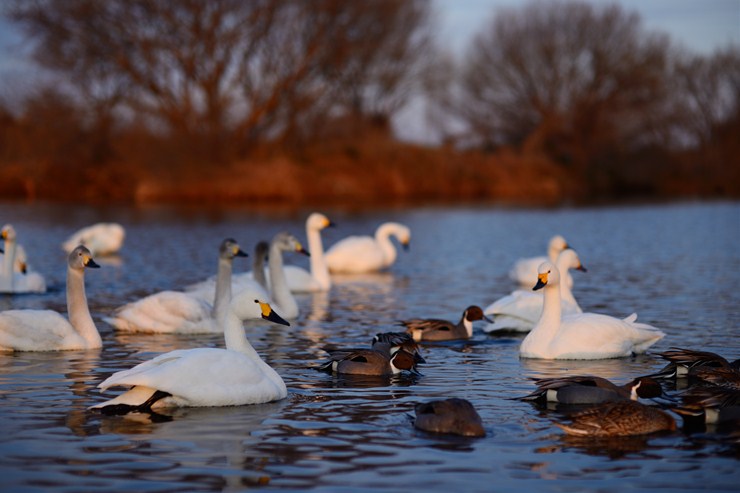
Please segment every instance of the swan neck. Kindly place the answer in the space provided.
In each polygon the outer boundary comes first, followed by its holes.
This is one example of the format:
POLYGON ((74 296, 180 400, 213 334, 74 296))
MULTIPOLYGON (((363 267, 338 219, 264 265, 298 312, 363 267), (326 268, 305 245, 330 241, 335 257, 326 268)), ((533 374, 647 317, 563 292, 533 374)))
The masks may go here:
POLYGON ((4 244, 3 267, 0 273, 0 292, 13 292, 14 265, 16 253, 16 241, 5 239, 4 244))
POLYGON ((328 290, 331 285, 329 270, 324 255, 323 245, 320 230, 317 229, 307 228, 307 237, 310 255, 310 261, 311 275, 319 284, 324 290, 328 290))
POLYGON ((265 275, 264 256, 255 253, 254 258, 252 264, 252 271, 254 280, 268 293, 268 285, 267 280, 265 275))
POLYGON ((560 290, 561 301, 574 306, 578 306, 577 302, 574 297, 571 289, 565 279, 568 274, 570 267, 562 263, 557 263, 557 267, 563 277, 563 278, 559 284, 560 290))
POLYGON ((385 266, 389 266, 395 262, 397 255, 396 249, 390 239, 390 235, 395 232, 394 228, 390 225, 385 225, 378 228, 375 235, 375 238, 383 253, 385 261, 385 266))
POLYGON ((85 341, 88 348, 97 348, 102 346, 102 340, 92 318, 90 313, 86 296, 84 281, 84 271, 75 269, 68 267, 67 272, 66 294, 69 322, 85 341))
POLYGON ((559 287, 556 285, 549 285, 544 288, 544 296, 542 313, 538 322, 533 329, 531 334, 537 333, 538 337, 549 340, 554 338, 560 327, 561 315, 561 304, 559 287))
POLYGON ((232 263, 231 259, 227 259, 219 258, 217 272, 216 286, 212 313, 215 319, 221 319, 228 309, 228 305, 231 300, 232 268, 232 263))
POLYGON ((271 245, 269 256, 269 274, 271 286, 271 298, 279 307, 283 316, 292 316, 290 314, 298 314, 298 306, 289 289, 286 276, 283 267, 282 249, 277 245, 271 245))

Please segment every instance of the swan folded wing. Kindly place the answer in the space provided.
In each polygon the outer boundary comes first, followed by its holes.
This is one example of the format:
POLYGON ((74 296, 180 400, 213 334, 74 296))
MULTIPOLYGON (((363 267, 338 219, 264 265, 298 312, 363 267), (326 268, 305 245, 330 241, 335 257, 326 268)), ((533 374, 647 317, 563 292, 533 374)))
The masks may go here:
POLYGON ((537 256, 539 257, 524 258, 517 260, 509 271, 509 278, 520 283, 527 283, 531 281, 533 285, 537 279, 537 270, 539 265, 548 259, 544 256, 537 256))
POLYGON ((237 405, 264 402, 284 397, 280 388, 272 382, 257 363, 241 353, 215 348, 200 348, 187 350, 178 350, 166 353, 128 370, 116 373, 97 386, 103 390, 117 386, 129 387, 140 386, 167 392, 178 405, 197 406, 214 406, 237 405))
POLYGON ((313 277, 311 273, 302 267, 291 265, 284 265, 283 269, 285 274, 288 286, 291 292, 310 292, 322 290, 321 286, 317 280, 313 277))
POLYGON ((0 313, 0 348, 24 351, 64 350, 85 348, 85 343, 66 318, 57 312, 50 310, 9 310, 0 313))
POLYGON ((338 271, 346 271, 350 272, 361 271, 368 269, 378 269, 384 267, 386 262, 384 254, 373 237, 365 236, 352 236, 342 240, 334 245, 325 255, 330 269, 338 271))
POLYGON ((136 332, 212 332, 210 325, 215 325, 211 315, 211 306, 205 301, 181 292, 169 291, 163 291, 124 306, 117 311, 114 318, 106 320, 120 330, 136 332))

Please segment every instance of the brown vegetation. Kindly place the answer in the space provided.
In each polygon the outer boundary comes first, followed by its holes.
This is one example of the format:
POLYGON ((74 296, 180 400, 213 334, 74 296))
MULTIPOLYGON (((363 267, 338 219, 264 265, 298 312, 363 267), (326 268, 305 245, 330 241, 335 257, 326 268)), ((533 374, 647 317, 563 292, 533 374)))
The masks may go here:
POLYGON ((740 196, 740 48, 730 47, 706 58, 677 52, 666 37, 643 31, 638 17, 611 5, 599 9, 579 2, 539 3, 498 13, 491 25, 476 37, 465 60, 456 61, 433 49, 429 3, 422 0, 317 1, 225 0, 162 2, 147 0, 16 1, 6 13, 36 42, 36 62, 59 76, 54 87, 27 92, 19 109, 0 108, 0 194, 4 197, 94 201, 288 202, 293 203, 483 200, 514 204, 552 204, 642 196, 740 196), (400 142, 393 135, 390 122, 410 97, 423 94, 443 138, 443 144, 426 146, 400 142), (453 120, 462 131, 449 130, 453 120))

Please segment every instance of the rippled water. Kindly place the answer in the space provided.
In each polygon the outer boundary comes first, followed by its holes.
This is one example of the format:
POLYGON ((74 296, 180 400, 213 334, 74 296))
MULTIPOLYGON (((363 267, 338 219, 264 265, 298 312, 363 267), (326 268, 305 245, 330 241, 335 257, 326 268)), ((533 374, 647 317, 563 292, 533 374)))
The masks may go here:
MULTIPOLYGON (((505 273, 516 258, 542 253, 551 234, 561 233, 576 247, 589 273, 574 272, 574 293, 583 309, 622 316, 638 311, 640 320, 661 327, 668 336, 652 348, 656 352, 675 346, 712 350, 734 359, 740 357, 740 296, 737 289, 740 270, 740 203, 695 203, 683 204, 552 210, 511 210, 496 208, 415 208, 357 212, 324 210, 339 226, 324 233, 325 246, 347 235, 369 232, 386 219, 403 222, 412 229, 412 245, 387 274, 338 279, 329 294, 298 296, 302 314, 291 327, 250 323, 246 330, 257 351, 283 376, 290 393, 284 401, 256 406, 177 410, 167 422, 151 422, 141 417, 104 417, 85 410, 104 398, 94 387, 111 373, 175 348, 223 345, 219 336, 117 335, 101 318, 119 305, 158 290, 179 288, 214 274, 219 240, 231 235, 249 248, 284 228, 303 238, 306 211, 289 212, 240 209, 223 212, 162 208, 146 209, 0 204, 0 221, 13 223, 35 269, 45 274, 51 291, 43 295, 0 296, 0 308, 50 308, 64 311, 64 255, 58 244, 75 229, 101 220, 121 222, 127 229, 127 241, 119 259, 98 259, 103 267, 87 274, 88 299, 105 344, 102 351, 0 355, 0 488, 7 491, 234 491, 256 488, 335 491, 444 491, 553 490, 580 491, 636 489, 737 491, 739 446, 725 435, 710 430, 699 434, 682 433, 614 441, 570 440, 552 423, 560 418, 511 398, 531 391, 530 377, 579 373, 598 374, 621 382, 664 366, 656 356, 588 362, 518 360, 519 338, 494 338, 477 331, 472 341, 424 345, 423 377, 357 381, 316 372, 325 344, 365 345, 376 332, 392 330, 397 319, 421 316, 456 319, 469 304, 486 305, 514 288, 505 273), (416 403, 447 396, 465 397, 476 406, 488 430, 485 439, 468 439, 427 434, 414 429, 409 418, 416 403)), ((305 259, 288 256, 285 261, 307 265, 305 259)), ((237 271, 249 269, 248 261, 234 264, 237 271)))

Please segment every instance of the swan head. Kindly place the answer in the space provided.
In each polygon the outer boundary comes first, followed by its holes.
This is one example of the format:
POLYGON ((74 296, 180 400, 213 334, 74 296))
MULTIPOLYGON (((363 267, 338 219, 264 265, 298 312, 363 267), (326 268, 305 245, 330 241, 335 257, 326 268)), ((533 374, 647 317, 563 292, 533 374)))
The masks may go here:
POLYGON ((226 238, 221 244, 219 250, 219 257, 222 259, 232 260, 235 257, 247 257, 248 255, 242 251, 237 241, 232 238, 226 238))
POLYGON ((261 318, 276 323, 283 325, 290 326, 290 323, 285 320, 275 312, 272 308, 269 303, 255 299, 254 301, 259 307, 261 314, 261 318))
POLYGON ((409 228, 401 223, 392 222, 388 222, 381 225, 376 232, 376 239, 381 231, 387 231, 389 235, 395 236, 405 250, 408 250, 411 238, 411 232, 409 228))
POLYGON ((12 225, 7 224, 2 227, 0 231, 0 238, 7 241, 16 241, 16 233, 12 225))
POLYGON ((279 232, 273 239, 273 244, 281 250, 286 251, 292 251, 303 254, 307 256, 310 256, 309 252, 305 249, 299 241, 291 234, 287 232, 279 232))
POLYGON ((70 268, 78 270, 83 270, 86 268, 99 268, 100 266, 94 261, 91 253, 88 248, 83 245, 79 245, 68 255, 68 264, 70 268))
POLYGON ((319 231, 327 227, 332 227, 336 225, 333 222, 323 214, 315 212, 308 217, 307 222, 307 228, 310 229, 319 231))
POLYGON ((583 272, 587 272, 587 269, 583 266, 577 253, 573 249, 567 248, 558 254, 557 267, 562 271, 568 269, 574 269, 579 270, 583 272))
POLYGON ((550 259, 556 259, 559 253, 570 247, 567 242, 563 236, 559 235, 554 235, 550 240, 548 246, 548 255, 550 259))
POLYGON ((538 279, 537 283, 533 288, 533 290, 538 290, 547 286, 558 286, 560 281, 560 274, 558 268, 551 262, 547 261, 540 264, 538 271, 538 279))

